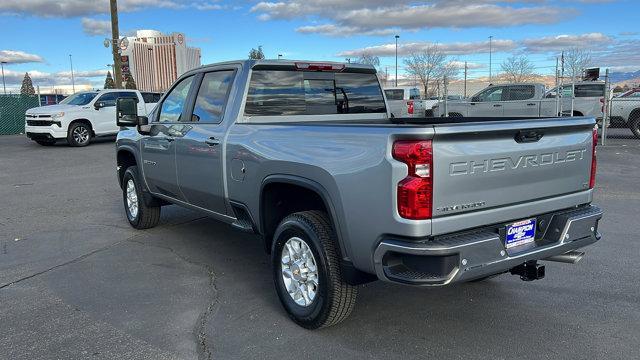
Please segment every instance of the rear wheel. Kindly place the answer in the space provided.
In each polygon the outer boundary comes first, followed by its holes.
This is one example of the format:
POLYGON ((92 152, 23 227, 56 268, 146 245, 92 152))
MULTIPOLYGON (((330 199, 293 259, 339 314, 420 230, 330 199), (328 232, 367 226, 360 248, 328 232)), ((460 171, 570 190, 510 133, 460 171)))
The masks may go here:
POLYGON ((328 217, 323 211, 304 211, 287 216, 280 224, 275 232, 272 253, 273 276, 277 293, 283 306, 293 321, 306 329, 315 329, 334 325, 346 319, 354 308, 357 295, 357 288, 346 283, 342 276, 335 234, 328 217))
POLYGON ((146 204, 143 198, 143 194, 137 171, 137 166, 130 166, 125 172, 123 178, 123 200, 127 218, 131 226, 137 229, 147 229, 156 226, 160 218, 161 206, 150 206, 146 204))
POLYGON ((89 125, 83 122, 77 122, 70 125, 68 132, 67 138, 69 145, 76 147, 80 147, 85 146, 89 144, 91 139, 91 129, 89 125))
POLYGON ((629 127, 630 129, 636 137, 640 138, 640 110, 634 110, 631 114, 629 118, 629 127))

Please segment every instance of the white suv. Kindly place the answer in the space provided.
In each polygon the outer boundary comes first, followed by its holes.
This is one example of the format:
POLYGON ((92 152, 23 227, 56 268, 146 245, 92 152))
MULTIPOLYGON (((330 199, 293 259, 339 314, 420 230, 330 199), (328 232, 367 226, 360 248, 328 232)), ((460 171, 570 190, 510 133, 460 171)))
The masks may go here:
POLYGON ((93 137, 117 134, 119 128, 116 124, 115 106, 117 98, 128 97, 137 99, 139 113, 148 114, 159 100, 162 94, 156 93, 140 92, 136 90, 114 89, 107 90, 76 93, 63 100, 60 104, 33 108, 26 111, 25 118, 25 132, 27 137, 44 146, 53 145, 59 139, 66 139, 71 146, 87 146, 93 137))

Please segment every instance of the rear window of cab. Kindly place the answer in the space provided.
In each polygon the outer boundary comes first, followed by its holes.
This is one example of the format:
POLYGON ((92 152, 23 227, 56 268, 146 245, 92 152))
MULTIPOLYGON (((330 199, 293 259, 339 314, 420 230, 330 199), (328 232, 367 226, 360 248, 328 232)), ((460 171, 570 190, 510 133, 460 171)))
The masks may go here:
POLYGON ((324 115, 333 114, 386 113, 386 107, 379 83, 375 74, 342 72, 338 73, 325 73, 302 71, 278 70, 254 70, 250 81, 245 108, 245 115, 250 116, 324 115))

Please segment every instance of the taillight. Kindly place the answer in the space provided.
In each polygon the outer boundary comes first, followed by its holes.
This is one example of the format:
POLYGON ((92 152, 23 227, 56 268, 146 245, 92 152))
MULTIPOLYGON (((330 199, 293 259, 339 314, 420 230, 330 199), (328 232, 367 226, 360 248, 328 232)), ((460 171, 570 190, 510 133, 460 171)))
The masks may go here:
POLYGON ((397 204, 399 215, 404 218, 416 220, 430 219, 432 215, 433 181, 432 179, 433 165, 432 140, 402 140, 394 142, 392 155, 395 159, 406 164, 408 168, 408 176, 399 182, 397 186, 397 204))
POLYGON ((414 112, 414 101, 408 101, 407 104, 408 114, 413 114, 414 112))
POLYGON ((596 149, 598 138, 597 125, 593 128, 592 135, 592 156, 591 169, 589 187, 591 189, 595 188, 596 176, 597 163, 596 156, 596 149))

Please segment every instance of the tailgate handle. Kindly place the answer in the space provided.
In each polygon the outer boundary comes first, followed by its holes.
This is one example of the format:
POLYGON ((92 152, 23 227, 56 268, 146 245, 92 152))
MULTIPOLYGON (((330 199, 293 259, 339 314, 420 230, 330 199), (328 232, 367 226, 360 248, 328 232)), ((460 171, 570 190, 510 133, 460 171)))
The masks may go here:
POLYGON ((540 140, 543 136, 544 135, 541 131, 537 130, 520 130, 515 136, 515 141, 519 143, 525 143, 536 142, 540 140))

